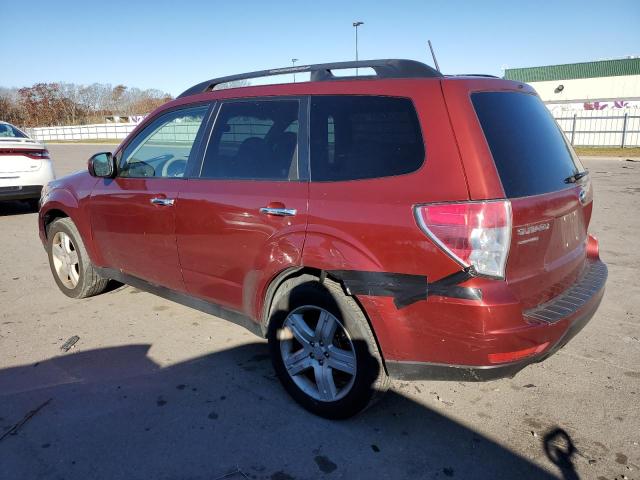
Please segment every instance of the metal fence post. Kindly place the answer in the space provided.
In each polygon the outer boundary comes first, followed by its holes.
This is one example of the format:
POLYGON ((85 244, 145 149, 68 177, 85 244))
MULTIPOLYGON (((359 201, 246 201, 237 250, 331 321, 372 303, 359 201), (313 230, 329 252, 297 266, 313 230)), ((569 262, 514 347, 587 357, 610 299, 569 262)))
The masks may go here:
POLYGON ((624 148, 625 144, 625 138, 627 127, 628 113, 625 113, 624 115, 622 133, 621 148, 624 148))
POLYGON ((577 114, 574 114, 573 116, 572 129, 571 136, 571 140, 570 142, 573 147, 574 144, 574 140, 576 125, 576 120, 577 114))

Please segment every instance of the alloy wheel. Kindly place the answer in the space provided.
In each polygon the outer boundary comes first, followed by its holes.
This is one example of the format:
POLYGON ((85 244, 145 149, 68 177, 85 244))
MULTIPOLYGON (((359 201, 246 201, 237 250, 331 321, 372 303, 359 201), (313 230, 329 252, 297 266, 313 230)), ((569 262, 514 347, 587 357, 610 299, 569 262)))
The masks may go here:
POLYGON ((356 353, 352 342, 343 325, 333 314, 317 306, 302 306, 292 311, 285 320, 279 336, 281 356, 286 370, 293 381, 302 391, 316 400, 327 402, 337 401, 347 395, 353 386, 357 370, 356 353))
POLYGON ((79 259, 77 250, 74 245, 70 236, 64 232, 60 231, 55 233, 52 242, 52 255, 54 267, 56 274, 64 286, 69 289, 75 288, 79 281, 79 259))

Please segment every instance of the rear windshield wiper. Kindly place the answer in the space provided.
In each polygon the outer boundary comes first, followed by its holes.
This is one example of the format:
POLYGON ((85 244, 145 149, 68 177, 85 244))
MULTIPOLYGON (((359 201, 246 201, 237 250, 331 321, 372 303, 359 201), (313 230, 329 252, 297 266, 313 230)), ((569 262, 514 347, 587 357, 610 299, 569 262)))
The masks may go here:
POLYGON ((565 184, 566 183, 575 183, 580 179, 588 175, 588 170, 583 170, 585 171, 579 172, 564 179, 565 184))

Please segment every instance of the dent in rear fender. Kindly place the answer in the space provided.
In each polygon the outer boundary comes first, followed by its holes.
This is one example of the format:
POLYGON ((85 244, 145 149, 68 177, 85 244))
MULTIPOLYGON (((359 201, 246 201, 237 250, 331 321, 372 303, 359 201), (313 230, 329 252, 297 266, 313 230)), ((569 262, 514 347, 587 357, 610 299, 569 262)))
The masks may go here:
POLYGON ((260 319, 264 300, 269 286, 282 272, 300 268, 302 264, 302 258, 305 233, 303 227, 295 230, 286 230, 271 238, 267 244, 257 252, 258 254, 255 259, 253 269, 247 273, 243 281, 242 293, 243 313, 254 319, 260 319))
POLYGON ((316 231, 308 231, 306 236, 303 254, 303 265, 327 271, 332 270, 352 269, 376 271, 383 270, 382 262, 362 243, 344 231, 330 227, 315 225, 316 231))
POLYGON ((326 227, 322 231, 308 232, 303 254, 303 264, 326 272, 343 283, 351 295, 386 296, 393 297, 396 308, 401 308, 426 298, 430 295, 435 295, 474 300, 480 300, 483 296, 478 288, 462 287, 458 285, 474 277, 469 270, 457 271, 452 274, 434 280, 430 283, 426 275, 385 271, 382 260, 378 258, 360 242, 342 232, 326 227))

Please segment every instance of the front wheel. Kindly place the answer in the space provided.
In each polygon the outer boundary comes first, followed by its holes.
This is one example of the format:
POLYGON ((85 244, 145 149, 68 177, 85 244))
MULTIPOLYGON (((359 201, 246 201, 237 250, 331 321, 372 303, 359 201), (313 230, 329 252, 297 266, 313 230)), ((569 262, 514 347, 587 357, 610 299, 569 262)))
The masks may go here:
POLYGON ((109 280, 100 276, 91 262, 80 235, 73 221, 68 218, 61 218, 54 221, 48 228, 48 234, 47 250, 50 267, 57 285, 64 294, 72 298, 84 298, 99 294, 105 290, 109 280))
POLYGON ((339 285, 328 279, 321 283, 315 277, 304 275, 287 281, 278 290, 271 311, 268 336, 272 359, 276 373, 288 393, 306 409, 320 416, 335 419, 350 417, 367 407, 376 397, 388 388, 389 383, 378 348, 366 318, 354 299, 345 295, 339 285))

